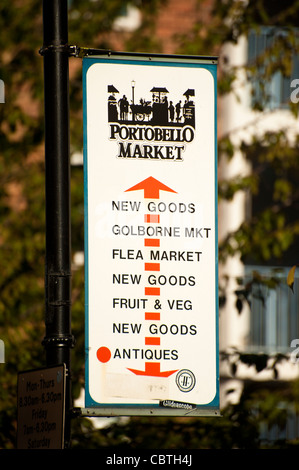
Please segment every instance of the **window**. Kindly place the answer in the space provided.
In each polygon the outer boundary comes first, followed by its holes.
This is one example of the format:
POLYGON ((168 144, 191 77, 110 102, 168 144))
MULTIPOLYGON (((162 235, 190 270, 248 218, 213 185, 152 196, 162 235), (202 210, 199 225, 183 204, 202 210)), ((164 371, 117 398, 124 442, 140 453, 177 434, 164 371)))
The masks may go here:
POLYGON ((299 320, 298 316, 299 294, 299 275, 297 271, 293 291, 289 287, 286 282, 288 272, 290 268, 284 268, 274 269, 257 266, 246 266, 246 280, 252 280, 252 271, 257 271, 261 275, 264 282, 253 284, 251 293, 250 338, 249 342, 251 347, 258 350, 263 350, 267 352, 289 352, 291 340, 299 338, 299 320), (271 279, 275 279, 276 283, 268 284, 271 279))
MULTIPOLYGON (((294 53, 292 57, 291 73, 283 75, 280 69, 274 73, 269 81, 265 81, 263 76, 267 63, 259 64, 257 73, 253 73, 250 79, 252 86, 253 97, 252 98, 252 104, 254 107, 259 104, 268 109, 287 108, 290 101, 290 94, 292 90, 291 85, 292 79, 299 79, 299 56, 294 53)), ((259 32, 255 31, 251 31, 248 38, 248 65, 258 65, 258 61, 266 51, 278 44, 279 41, 286 40, 289 32, 285 29, 272 27, 262 27, 259 32)), ((299 34, 297 30, 293 32, 297 43, 299 39, 299 34)), ((272 59, 267 58, 269 62, 272 59)))

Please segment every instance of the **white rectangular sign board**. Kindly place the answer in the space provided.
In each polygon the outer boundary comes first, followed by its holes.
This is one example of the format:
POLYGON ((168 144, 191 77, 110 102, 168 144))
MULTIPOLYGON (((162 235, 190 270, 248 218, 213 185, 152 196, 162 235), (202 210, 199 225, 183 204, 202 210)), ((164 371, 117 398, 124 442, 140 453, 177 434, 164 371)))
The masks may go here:
POLYGON ((213 59, 134 55, 115 55, 83 58, 84 121, 85 229, 86 319, 86 407, 116 414, 216 415, 219 405, 218 348, 218 283, 216 133, 216 87, 217 61, 213 59))

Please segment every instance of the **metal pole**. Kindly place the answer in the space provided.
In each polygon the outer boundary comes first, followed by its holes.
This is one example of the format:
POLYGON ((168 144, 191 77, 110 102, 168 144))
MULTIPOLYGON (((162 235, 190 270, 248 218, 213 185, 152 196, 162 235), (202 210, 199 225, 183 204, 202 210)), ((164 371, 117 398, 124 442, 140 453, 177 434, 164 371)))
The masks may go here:
POLYGON ((73 345, 73 337, 71 333, 71 239, 70 216, 70 167, 69 122, 69 61, 68 38, 68 13, 67 0, 43 0, 43 18, 44 32, 42 53, 44 57, 44 93, 45 115, 45 154, 46 198, 46 250, 45 273, 45 300, 46 304, 45 321, 46 333, 43 342, 46 353, 47 366, 66 364, 65 426, 64 447, 68 447, 70 442, 70 419, 72 406, 71 393, 71 356, 70 352, 73 345))

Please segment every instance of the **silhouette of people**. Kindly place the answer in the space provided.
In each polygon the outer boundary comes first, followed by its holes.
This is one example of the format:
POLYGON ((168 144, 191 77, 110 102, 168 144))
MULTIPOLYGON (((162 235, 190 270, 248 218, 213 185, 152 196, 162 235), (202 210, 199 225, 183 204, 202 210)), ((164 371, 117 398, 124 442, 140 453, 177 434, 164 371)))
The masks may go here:
POLYGON ((175 113, 175 109, 172 101, 170 101, 169 110, 169 117, 171 122, 173 122, 175 113))
POLYGON ((120 112, 120 119, 122 120, 126 120, 127 118, 129 106, 129 103, 125 95, 123 95, 123 97, 119 100, 120 112))
POLYGON ((176 121, 178 122, 180 121, 181 105, 181 100, 176 104, 175 108, 176 112, 176 121))
POLYGON ((164 125, 171 124, 181 126, 188 124, 195 127, 195 107, 194 102, 190 100, 190 96, 194 96, 194 89, 189 89, 184 94, 185 98, 184 105, 180 99, 175 105, 166 95, 168 92, 167 88, 155 87, 151 89, 152 95, 152 101, 147 101, 143 98, 139 99, 138 104, 134 105, 133 100, 130 104, 125 94, 117 101, 114 94, 119 92, 112 85, 108 87, 109 96, 108 101, 108 118, 111 122, 132 120, 134 123, 136 118, 139 121, 147 118, 151 125, 164 125), (133 114, 129 119, 129 112, 133 114))

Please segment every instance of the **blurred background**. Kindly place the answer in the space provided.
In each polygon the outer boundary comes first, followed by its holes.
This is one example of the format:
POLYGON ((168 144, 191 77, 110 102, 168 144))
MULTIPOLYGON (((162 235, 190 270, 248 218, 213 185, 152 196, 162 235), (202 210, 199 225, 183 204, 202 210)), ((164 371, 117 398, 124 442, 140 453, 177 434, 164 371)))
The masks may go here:
MULTIPOLYGON (((219 290, 221 418, 79 418, 72 421, 72 449, 106 447, 164 449, 227 449, 294 448, 299 446, 298 382, 299 311, 298 274, 296 267, 299 262, 298 238, 299 230, 299 126, 298 117, 299 81, 299 1, 255 0, 242 1, 234 0, 138 0, 129 2, 116 0, 69 0, 69 44, 118 51, 218 56, 218 96, 219 290)), ((0 352, 0 449, 14 449, 16 445, 17 415, 17 373, 45 366, 45 357, 42 343, 45 333, 44 317, 45 209, 43 59, 39 53, 43 40, 42 4, 40 0, 1 0, 0 9, 0 352)), ((84 251, 82 61, 76 57, 70 58, 71 204, 73 273, 72 282, 72 331, 77 341, 72 353, 72 390, 75 406, 83 406, 84 377, 84 251)))

